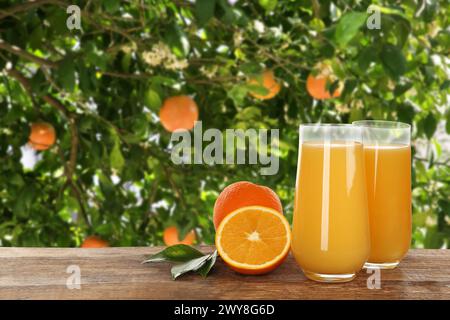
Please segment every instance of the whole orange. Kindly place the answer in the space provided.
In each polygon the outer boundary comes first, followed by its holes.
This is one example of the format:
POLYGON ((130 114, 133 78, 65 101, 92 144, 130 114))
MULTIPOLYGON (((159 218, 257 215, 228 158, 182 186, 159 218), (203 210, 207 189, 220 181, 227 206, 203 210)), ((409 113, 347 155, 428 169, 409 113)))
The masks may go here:
POLYGON ((88 236, 84 241, 81 246, 81 248, 100 248, 109 247, 109 243, 106 241, 96 236, 88 236))
POLYGON ((331 65, 323 62, 317 64, 314 68, 314 70, 318 71, 318 74, 309 74, 306 84, 306 88, 309 94, 314 98, 320 100, 328 99, 332 98, 336 98, 340 96, 343 88, 342 82, 339 82, 338 87, 334 90, 332 96, 330 91, 327 88, 327 83, 329 87, 329 85, 337 80, 337 78, 334 74, 331 65))
POLYGON ((225 187, 216 200, 214 207, 213 220, 215 228, 217 229, 220 223, 228 214, 240 208, 248 206, 259 206, 271 208, 282 214, 283 210, 281 202, 277 194, 272 189, 246 181, 240 181, 225 187))
POLYGON ((51 124, 43 122, 32 123, 29 139, 29 143, 32 148, 36 150, 46 150, 54 144, 56 140, 56 135, 54 127, 51 124))
POLYGON ((167 246, 173 246, 171 245, 181 244, 192 245, 196 239, 196 236, 194 230, 192 230, 188 233, 184 239, 180 240, 179 237, 178 229, 174 226, 165 229, 163 234, 163 238, 164 242, 167 246))
POLYGON ((162 124, 165 129, 170 132, 180 129, 190 130, 194 127, 195 123, 198 119, 199 114, 198 107, 194 100, 188 96, 180 95, 182 96, 175 96, 167 98, 164 102, 160 110, 159 116, 162 124))
POLYGON ((272 98, 278 94, 281 88, 280 84, 276 80, 272 71, 267 70, 257 77, 251 78, 248 83, 251 85, 256 85, 264 87, 268 92, 264 95, 252 91, 248 92, 253 96, 259 99, 267 100, 272 98))

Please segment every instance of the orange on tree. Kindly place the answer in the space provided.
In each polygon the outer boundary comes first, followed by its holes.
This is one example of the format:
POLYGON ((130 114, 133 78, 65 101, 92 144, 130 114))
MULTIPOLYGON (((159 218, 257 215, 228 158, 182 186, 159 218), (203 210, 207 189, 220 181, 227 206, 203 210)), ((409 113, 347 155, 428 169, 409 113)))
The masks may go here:
POLYGON ((307 79, 306 86, 308 93, 314 98, 320 100, 328 99, 332 98, 336 98, 340 96, 343 88, 342 82, 339 82, 338 87, 333 91, 333 95, 328 88, 331 84, 338 79, 333 75, 331 67, 324 64, 319 64, 319 72, 317 75, 310 73, 307 79))
POLYGON ((170 246, 178 244, 192 245, 195 241, 196 240, 196 236, 194 230, 192 230, 188 233, 187 234, 184 239, 180 240, 178 230, 175 226, 172 226, 165 229, 163 234, 163 238, 164 242, 167 246, 170 246))
POLYGON ((194 100, 191 97, 183 95, 166 98, 160 110, 159 115, 161 123, 166 130, 170 132, 181 129, 189 130, 194 127, 195 123, 198 119, 199 114, 198 107, 194 100))
POLYGON ((100 248, 109 247, 109 243, 99 237, 95 236, 88 236, 84 241, 81 246, 81 248, 100 248))
POLYGON ((265 70, 261 75, 254 77, 250 78, 247 84, 261 86, 267 90, 267 94, 261 94, 254 91, 249 92, 253 97, 264 100, 272 98, 278 94, 281 88, 280 84, 279 84, 274 76, 273 72, 269 70, 265 70))
POLYGON ((241 181, 229 185, 222 191, 216 200, 213 213, 213 220, 216 231, 223 219, 232 212, 242 207, 249 206, 264 206, 273 209, 282 214, 283 210, 281 202, 277 194, 272 189, 246 181, 241 181))
POLYGON ((284 261, 288 254, 290 248, 291 236, 290 226, 286 218, 277 211, 266 207, 256 206, 250 206, 238 209, 226 216, 216 231, 215 243, 219 254, 223 260, 229 267, 238 272, 244 274, 262 274, 267 273, 275 269, 284 261))
POLYGON ((29 139, 29 144, 33 149, 38 150, 46 150, 54 144, 56 140, 56 133, 54 128, 51 124, 43 122, 32 123, 29 139))

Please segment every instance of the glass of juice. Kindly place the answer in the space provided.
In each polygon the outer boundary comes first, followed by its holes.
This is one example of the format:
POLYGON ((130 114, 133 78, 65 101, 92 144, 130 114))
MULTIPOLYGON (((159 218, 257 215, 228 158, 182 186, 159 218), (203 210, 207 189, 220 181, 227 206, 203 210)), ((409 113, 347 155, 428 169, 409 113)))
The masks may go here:
POLYGON ((374 267, 389 269, 395 268, 406 254, 409 248, 411 240, 411 158, 410 135, 410 125, 398 122, 370 120, 352 122, 354 125, 362 129, 365 162, 371 241, 371 248, 368 261, 365 266, 369 268, 374 267))
POLYGON ((362 138, 362 128, 347 124, 306 124, 299 127, 299 151, 291 247, 294 257, 306 276, 313 280, 323 282, 344 282, 352 280, 368 259, 370 247, 370 240, 362 138))

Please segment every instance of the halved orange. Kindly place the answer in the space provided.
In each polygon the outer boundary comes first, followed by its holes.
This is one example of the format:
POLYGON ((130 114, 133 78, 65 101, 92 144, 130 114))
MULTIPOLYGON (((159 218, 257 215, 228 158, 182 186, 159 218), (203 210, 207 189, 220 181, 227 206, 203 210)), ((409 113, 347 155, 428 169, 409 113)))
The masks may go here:
POLYGON ((285 217, 275 210, 266 207, 258 206, 247 206, 235 210, 224 218, 217 229, 215 242, 219 254, 223 260, 229 267, 238 272, 244 274, 263 274, 272 271, 282 263, 287 256, 290 248, 291 237, 291 233, 289 224, 285 217))

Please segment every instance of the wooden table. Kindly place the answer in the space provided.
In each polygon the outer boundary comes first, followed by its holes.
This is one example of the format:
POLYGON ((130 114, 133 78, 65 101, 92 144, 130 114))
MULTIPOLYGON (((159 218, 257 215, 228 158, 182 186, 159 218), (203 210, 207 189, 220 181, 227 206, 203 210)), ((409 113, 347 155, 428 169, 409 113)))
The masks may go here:
MULTIPOLYGON (((140 264, 148 255, 160 251, 161 247, 136 247, 130 248, 81 249, 75 248, 0 248, 0 299, 7 299, 445 299, 450 300, 450 250, 411 250, 398 269, 381 271, 381 289, 367 289, 367 280, 372 275, 363 270, 353 282, 339 284, 322 284, 306 279, 291 257, 278 269, 266 276, 243 276, 232 271, 219 260, 211 273, 205 280, 197 275, 186 275, 173 282, 170 276, 170 267, 167 263, 153 264, 140 264), (81 289, 68 289, 65 284, 69 276, 66 269, 72 265, 79 266, 81 274, 81 289)), ((204 252, 212 251, 213 247, 201 247, 204 252)))

